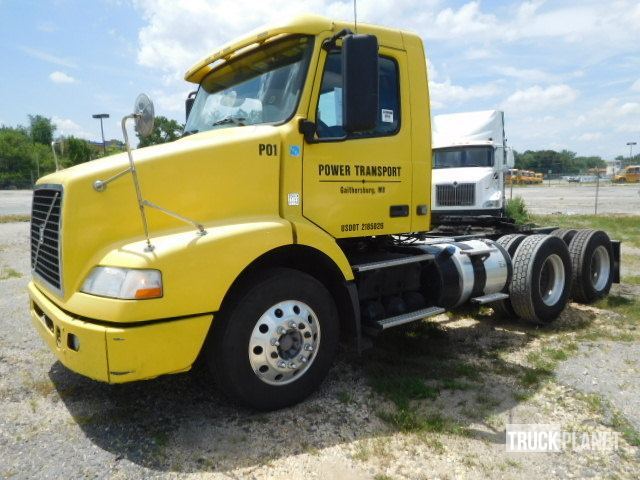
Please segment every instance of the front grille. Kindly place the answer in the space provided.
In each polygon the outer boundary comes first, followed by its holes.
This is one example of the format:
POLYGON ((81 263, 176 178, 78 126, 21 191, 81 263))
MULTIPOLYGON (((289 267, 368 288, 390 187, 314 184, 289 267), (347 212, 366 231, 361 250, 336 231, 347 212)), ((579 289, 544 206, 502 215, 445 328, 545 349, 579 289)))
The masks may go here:
POLYGON ((436 200, 437 206, 445 207, 458 206, 475 206, 475 183, 461 183, 459 184, 436 185, 436 200))
POLYGON ((60 243, 61 210, 63 189, 54 185, 34 190, 32 209, 31 228, 31 262, 32 272, 58 290, 61 290, 60 243))

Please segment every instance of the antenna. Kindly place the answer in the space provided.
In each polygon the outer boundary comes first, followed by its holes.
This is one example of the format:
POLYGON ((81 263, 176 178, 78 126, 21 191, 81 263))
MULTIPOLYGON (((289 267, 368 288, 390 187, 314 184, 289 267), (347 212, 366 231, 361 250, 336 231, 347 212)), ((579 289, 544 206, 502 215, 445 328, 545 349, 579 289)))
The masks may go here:
POLYGON ((357 0, 353 0, 354 19, 354 31, 357 35, 357 0))

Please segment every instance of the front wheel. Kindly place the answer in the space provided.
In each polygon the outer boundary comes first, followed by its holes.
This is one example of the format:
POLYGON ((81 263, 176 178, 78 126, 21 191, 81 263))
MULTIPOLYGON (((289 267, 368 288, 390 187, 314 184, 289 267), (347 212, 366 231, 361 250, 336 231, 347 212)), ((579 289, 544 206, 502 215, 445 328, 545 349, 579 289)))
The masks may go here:
POLYGON ((334 301, 325 287, 313 277, 295 270, 280 268, 265 272, 249 281, 214 321, 211 337, 206 350, 207 361, 220 389, 233 400, 257 410, 272 410, 295 404, 308 396, 319 386, 329 370, 335 354, 339 336, 338 316, 334 301))

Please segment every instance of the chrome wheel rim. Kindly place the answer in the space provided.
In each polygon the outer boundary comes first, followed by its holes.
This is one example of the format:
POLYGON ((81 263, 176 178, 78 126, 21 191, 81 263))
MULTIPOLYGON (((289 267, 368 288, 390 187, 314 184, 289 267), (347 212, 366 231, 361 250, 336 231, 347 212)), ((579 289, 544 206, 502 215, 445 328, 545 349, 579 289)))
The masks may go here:
POLYGON ((610 274, 610 260, 609 253, 606 247, 601 245, 596 248, 591 258, 590 273, 590 278, 592 286, 596 291, 602 291, 605 287, 608 281, 610 274))
POLYGON ((558 255, 554 254, 546 258, 541 271, 539 282, 539 290, 544 304, 548 306, 554 306, 559 300, 565 287, 565 269, 561 258, 558 255))
POLYGON ((294 300, 287 300, 274 305, 264 312, 254 327, 250 339, 248 350, 249 359, 252 370, 261 381, 270 385, 283 385, 291 383, 302 377, 308 370, 316 358, 321 339, 320 325, 316 314, 306 303, 294 300))

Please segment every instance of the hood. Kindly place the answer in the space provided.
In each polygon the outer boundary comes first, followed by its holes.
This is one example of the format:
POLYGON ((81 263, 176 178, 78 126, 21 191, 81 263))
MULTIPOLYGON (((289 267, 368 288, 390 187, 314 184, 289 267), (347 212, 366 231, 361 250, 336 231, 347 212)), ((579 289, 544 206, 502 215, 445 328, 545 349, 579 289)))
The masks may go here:
MULTIPOLYGON (((279 216, 279 192, 277 188, 263 188, 264 184, 279 185, 280 155, 259 156, 258 147, 260 143, 281 145, 280 131, 275 127, 266 125, 223 129, 192 135, 171 143, 134 150, 133 154, 143 198, 207 226, 230 218, 279 216)), ((96 180, 106 180, 129 167, 126 153, 101 159, 60 171, 39 180, 38 184, 58 184, 63 186, 61 233, 65 288, 64 293, 78 290, 89 269, 108 252, 122 245, 145 238, 131 174, 126 174, 110 183, 104 191, 98 193, 92 186, 96 180)), ((167 232, 193 229, 193 227, 154 209, 146 209, 151 238, 167 232)))

